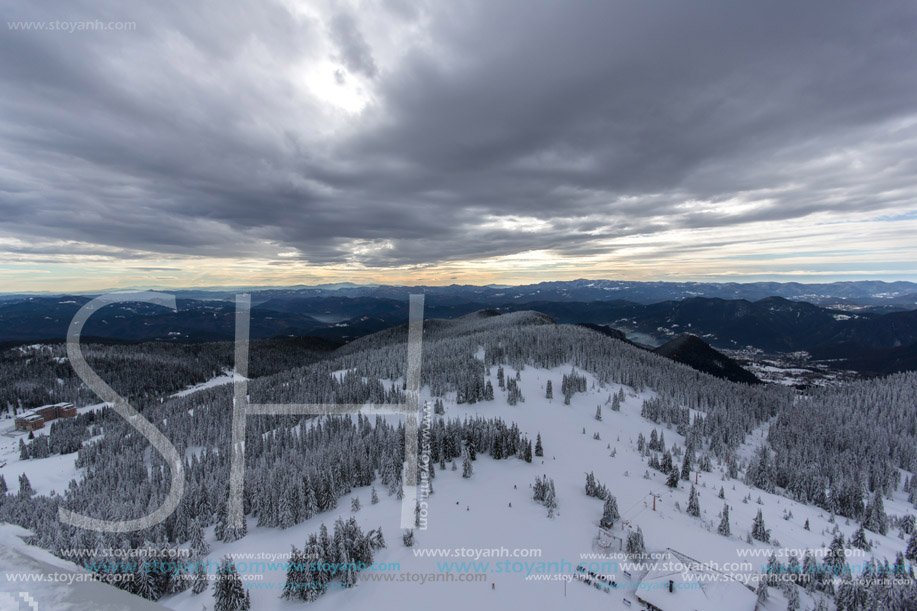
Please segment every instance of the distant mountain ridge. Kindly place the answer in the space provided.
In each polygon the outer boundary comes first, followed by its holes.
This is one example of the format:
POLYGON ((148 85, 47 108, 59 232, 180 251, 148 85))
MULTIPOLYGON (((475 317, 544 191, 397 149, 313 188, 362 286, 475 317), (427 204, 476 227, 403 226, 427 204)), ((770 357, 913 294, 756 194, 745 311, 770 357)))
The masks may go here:
MULTIPOLYGON (((700 297, 734 300, 743 299, 754 301, 773 296, 820 305, 850 305, 912 309, 917 308, 917 283, 904 281, 889 282, 868 280, 810 284, 793 282, 716 283, 712 282, 648 282, 601 279, 578 279, 570 281, 554 281, 518 286, 487 285, 407 286, 336 284, 331 285, 234 289, 186 289, 166 291, 182 299, 197 300, 232 300, 237 292, 251 292, 254 302, 324 297, 337 298, 358 298, 365 297, 405 301, 410 293, 424 293, 430 305, 443 305, 470 302, 493 304, 520 301, 565 301, 580 302, 622 300, 643 304, 700 297)), ((0 300, 29 298, 23 295, 0 295, 0 300)), ((54 295, 34 295, 30 297, 48 297, 54 295)))
MULTIPOLYGON (((587 324, 609 335, 607 328, 639 345, 657 346, 688 332, 716 349, 744 349, 750 347, 774 354, 804 351, 835 366, 870 372, 891 372, 910 369, 917 340, 917 310, 885 312, 861 307, 828 307, 772 296, 757 300, 696 297, 645 304, 621 299, 582 301, 514 299, 492 303, 489 296, 479 291, 503 291, 503 287, 478 287, 473 300, 443 299, 441 295, 426 295, 424 317, 430 319, 458 319, 469 314, 488 310, 502 314, 524 310, 537 311, 560 323, 587 324)), ((252 296, 251 339, 312 336, 345 343, 408 322, 408 298, 330 295, 306 296, 300 291, 263 291, 252 296)), ((128 302, 110 305, 92 315, 82 333, 104 340, 189 342, 234 340, 235 301, 214 299, 187 299, 179 296, 177 313, 160 306, 128 302)), ((32 297, 0 301, 0 345, 63 339, 74 314, 90 299, 86 296, 32 297)))
POLYGON ((695 335, 685 334, 673 339, 661 346, 653 350, 657 354, 687 365, 699 371, 725 379, 746 384, 760 384, 761 382, 756 376, 739 365, 736 361, 717 351, 695 335))

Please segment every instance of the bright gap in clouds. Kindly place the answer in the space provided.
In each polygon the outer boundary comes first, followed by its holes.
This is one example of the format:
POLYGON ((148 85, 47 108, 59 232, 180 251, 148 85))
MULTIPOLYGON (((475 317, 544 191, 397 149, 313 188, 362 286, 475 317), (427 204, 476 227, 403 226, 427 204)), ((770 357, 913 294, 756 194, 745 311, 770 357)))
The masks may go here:
POLYGON ((360 114, 373 100, 367 86, 356 77, 346 72, 344 68, 335 62, 327 60, 309 60, 300 65, 295 71, 299 76, 298 82, 301 87, 327 107, 344 112, 349 115, 360 114))

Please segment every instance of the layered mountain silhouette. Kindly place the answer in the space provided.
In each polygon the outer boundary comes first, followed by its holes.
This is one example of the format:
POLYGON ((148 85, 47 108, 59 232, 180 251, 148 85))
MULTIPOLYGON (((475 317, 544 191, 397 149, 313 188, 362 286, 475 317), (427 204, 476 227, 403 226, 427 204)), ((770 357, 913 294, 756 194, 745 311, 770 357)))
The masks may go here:
POLYGON ((757 384, 761 382, 755 375, 741 367, 737 362, 716 350, 697 336, 689 334, 683 334, 653 350, 657 354, 689 366, 699 371, 725 379, 746 384, 757 384))
MULTIPOLYGON (((757 300, 696 297, 645 304, 621 299, 594 301, 559 300, 557 290, 572 294, 602 289, 608 297, 620 293, 611 286, 589 287, 555 282, 551 293, 546 286, 518 287, 504 294, 496 287, 440 287, 426 298, 424 313, 426 319, 459 319, 468 315, 484 317, 520 311, 537 311, 560 323, 584 324, 604 334, 640 345, 661 345, 685 334, 695 336, 714 349, 757 349, 772 355, 804 351, 834 366, 874 374, 914 369, 917 351, 917 310, 889 311, 864 306, 828 307, 772 296, 757 300), (548 291, 553 299, 528 301, 523 298, 532 294, 541 298, 548 291), (493 303, 498 297, 508 301, 493 303)), ((370 292, 369 287, 338 289, 353 296, 318 289, 258 291, 252 294, 251 335, 252 339, 313 336, 343 343, 408 322, 408 298, 395 298, 396 287, 386 287, 384 298, 355 293, 370 292)), ((235 305, 229 294, 213 292, 210 299, 178 298, 178 313, 149 304, 124 303, 108 306, 92 316, 83 329, 83 336, 108 341, 164 341, 177 342, 228 341, 234 338, 235 305)), ((90 299, 85 296, 6 296, 0 302, 0 346, 64 339, 74 314, 90 299)), ((195 298, 208 293, 196 290, 195 298)))

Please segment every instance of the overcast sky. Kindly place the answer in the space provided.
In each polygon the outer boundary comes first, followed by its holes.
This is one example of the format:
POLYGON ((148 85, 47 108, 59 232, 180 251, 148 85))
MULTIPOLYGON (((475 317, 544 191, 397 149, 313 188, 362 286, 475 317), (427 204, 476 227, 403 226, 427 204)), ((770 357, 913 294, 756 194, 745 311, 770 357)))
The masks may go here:
POLYGON ((517 283, 576 278, 755 280, 917 279, 917 4, 912 2, 560 1, 371 0, 354 2, 236 1, 0 0, 0 291, 310 283, 340 281, 400 283, 517 283))

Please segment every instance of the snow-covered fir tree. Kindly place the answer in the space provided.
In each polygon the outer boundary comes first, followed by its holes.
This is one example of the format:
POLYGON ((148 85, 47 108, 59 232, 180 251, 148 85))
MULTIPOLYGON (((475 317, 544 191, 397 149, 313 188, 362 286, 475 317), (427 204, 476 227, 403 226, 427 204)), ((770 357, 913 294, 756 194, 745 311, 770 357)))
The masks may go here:
POLYGON ((677 488, 679 483, 679 474, 677 470, 672 469, 669 473, 668 477, 666 481, 666 485, 670 488, 677 488))
POLYGON ((243 585, 234 563, 229 557, 224 557, 220 564, 214 585, 214 611, 249 611, 251 607, 250 595, 243 585))
POLYGON ((462 470, 462 478, 470 478, 473 474, 473 468, 471 460, 467 454, 463 459, 462 470))
POLYGON ((850 543, 851 546, 865 551, 871 551, 871 545, 867 539, 865 530, 863 525, 860 526, 851 538, 850 543))
POLYGON ((871 502, 867 506, 863 520, 863 527, 876 533, 884 535, 888 533, 888 518, 885 512, 883 499, 880 492, 876 491, 871 502))
POLYGON ((729 517, 729 509, 728 504, 724 504, 723 509, 721 513, 721 520, 717 530, 719 534, 727 537, 731 535, 731 531, 729 517))
POLYGON ((201 594, 208 588, 209 584, 208 576, 204 567, 204 563, 199 560, 195 562, 193 584, 191 589, 194 594, 201 594))
POLYGON ((690 490, 688 506, 687 505, 686 513, 694 517, 699 517, 700 515, 699 495, 696 490, 693 484, 690 490))
POLYGON ((917 561, 917 532, 912 533, 907 545, 905 556, 908 560, 917 561))
POLYGON ((620 519, 620 515, 617 504, 617 501, 614 495, 608 494, 603 507, 603 514, 600 523, 600 525, 606 528, 611 528, 614 524, 614 523, 620 519))
POLYGON ((770 530, 766 528, 761 510, 759 509, 753 522, 751 532, 751 537, 759 541, 767 543, 770 542, 770 530))
POLYGON ((646 551, 643 535, 641 528, 639 526, 634 530, 629 531, 626 539, 625 550, 629 557, 633 559, 638 559, 642 558, 646 551))

